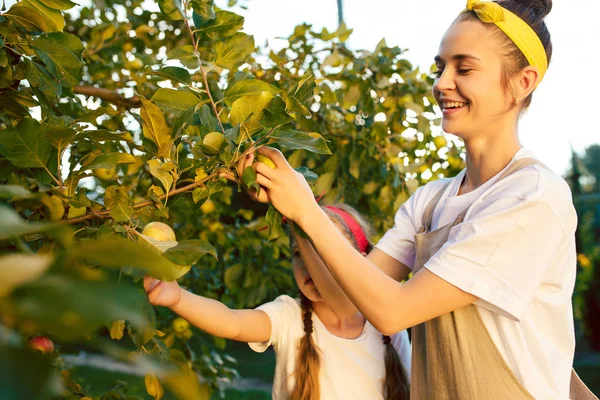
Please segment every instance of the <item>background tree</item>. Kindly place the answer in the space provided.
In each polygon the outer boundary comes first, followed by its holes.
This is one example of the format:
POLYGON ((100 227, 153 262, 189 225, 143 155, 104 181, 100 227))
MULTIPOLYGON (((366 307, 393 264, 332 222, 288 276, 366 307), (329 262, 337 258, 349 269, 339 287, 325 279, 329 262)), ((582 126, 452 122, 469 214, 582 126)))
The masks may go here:
POLYGON ((145 273, 167 280, 177 279, 190 290, 218 299, 234 307, 251 307, 294 289, 287 237, 281 234, 281 217, 275 210, 251 201, 242 189, 255 185, 253 169, 247 169, 236 184, 222 178, 245 152, 266 144, 278 146, 314 185, 314 192, 326 202, 343 201, 355 206, 373 221, 379 235, 393 224, 393 212, 421 183, 457 172, 462 166, 459 149, 436 131, 431 92, 432 77, 409 64, 400 48, 380 42, 373 51, 351 51, 343 45, 351 32, 342 24, 336 32, 315 31, 308 23, 295 28, 285 49, 255 49, 253 37, 243 31, 244 18, 230 11, 215 7, 212 0, 160 0, 154 9, 139 0, 94 1, 93 6, 73 8, 71 0, 22 0, 0 13, 0 349, 0 388, 7 398, 43 398, 59 394, 79 399, 85 390, 71 379, 59 354, 84 348, 132 363, 146 371, 147 392, 159 399, 166 390, 183 399, 204 399, 217 387, 216 377, 236 375, 231 364, 223 360, 225 341, 201 334, 164 309, 151 308, 138 280, 145 273), (174 228, 178 241, 159 242, 140 232, 149 222, 161 220, 174 228), (48 355, 30 350, 41 347, 48 355))

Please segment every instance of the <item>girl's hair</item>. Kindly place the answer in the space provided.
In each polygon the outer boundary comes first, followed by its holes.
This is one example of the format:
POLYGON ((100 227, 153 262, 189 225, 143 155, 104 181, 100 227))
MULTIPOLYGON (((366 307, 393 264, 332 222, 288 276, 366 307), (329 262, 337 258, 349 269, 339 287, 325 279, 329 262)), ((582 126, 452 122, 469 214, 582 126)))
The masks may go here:
MULTIPOLYGON (((313 330, 312 321, 312 302, 300 292, 303 325, 305 334, 300 340, 295 372, 296 383, 291 396, 291 400, 320 400, 320 389, 319 378, 320 362, 319 351, 311 335, 313 330)), ((389 400, 409 400, 409 392, 408 377, 389 336, 382 335, 385 351, 385 367, 386 373, 384 385, 384 399, 389 400)), ((360 226, 368 237, 372 234, 372 229, 356 210, 346 205, 336 204, 330 207, 336 208, 350 215, 360 226)), ((353 239, 354 248, 358 248, 356 240, 347 224, 341 216, 329 208, 322 207, 328 217, 340 227, 345 235, 353 239)), ((373 247, 370 241, 367 246, 367 252, 371 251, 373 247)), ((293 245, 293 234, 291 238, 293 245)))
MULTIPOLYGON (((495 2, 519 17, 531 27, 540 39, 546 54, 549 65, 552 57, 552 47, 551 36, 545 23, 544 19, 552 9, 552 0, 497 0, 495 2)), ((502 80, 504 85, 514 93, 511 83, 511 78, 517 73, 529 65, 527 60, 521 51, 503 31, 497 28, 497 35, 505 60, 503 64, 503 75, 502 80)), ((479 20, 474 12, 468 12, 460 15, 456 21, 473 20, 479 20)), ((531 93, 528 97, 521 102, 523 110, 527 109, 531 103, 532 97, 531 93)))

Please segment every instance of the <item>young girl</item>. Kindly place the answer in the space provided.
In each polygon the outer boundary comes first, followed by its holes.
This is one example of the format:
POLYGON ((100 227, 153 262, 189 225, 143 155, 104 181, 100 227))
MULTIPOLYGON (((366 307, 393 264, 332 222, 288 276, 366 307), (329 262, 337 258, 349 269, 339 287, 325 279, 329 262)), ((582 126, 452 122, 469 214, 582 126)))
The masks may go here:
MULTIPOLYGON (((299 300, 284 295, 253 310, 232 310, 220 302, 193 294, 180 288, 176 282, 165 283, 149 277, 144 278, 144 286, 152 304, 168 307, 197 327, 213 335, 249 343, 253 351, 262 352, 272 345, 276 353, 276 368, 272 399, 312 400, 325 399, 408 399, 408 379, 411 351, 406 330, 390 336, 382 336, 357 310, 339 287, 307 240, 292 232, 293 273, 300 292, 299 300)), ((345 206, 325 206, 323 212, 350 246, 365 255, 371 248, 364 223, 353 210, 345 206)))
MULTIPOLYGON (((413 358, 411 382, 411 399, 550 399, 595 398, 571 370, 575 344, 571 298, 576 274, 575 230, 577 222, 569 188, 563 179, 543 166, 518 140, 518 118, 531 102, 532 94, 544 76, 553 51, 549 34, 543 19, 551 9, 551 0, 509 0, 493 2, 471 1, 442 38, 436 61, 439 70, 432 90, 443 113, 442 128, 465 141, 467 167, 456 178, 434 181, 419 189, 395 215, 395 225, 365 258, 349 245, 314 200, 312 192, 301 174, 295 173, 278 150, 262 148, 257 151, 272 159, 276 166, 275 170, 257 162, 258 183, 265 188, 257 200, 271 202, 279 211, 303 229, 334 278, 368 321, 384 334, 413 327, 413 358), (405 283, 399 282, 412 271, 413 277, 405 283)), ((253 163, 252 154, 244 163, 253 163)))

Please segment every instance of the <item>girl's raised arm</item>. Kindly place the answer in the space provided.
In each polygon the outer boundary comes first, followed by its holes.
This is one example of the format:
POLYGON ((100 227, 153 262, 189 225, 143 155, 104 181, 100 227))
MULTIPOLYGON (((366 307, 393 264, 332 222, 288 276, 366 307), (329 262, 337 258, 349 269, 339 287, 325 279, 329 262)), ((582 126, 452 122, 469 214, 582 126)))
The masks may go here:
POLYGON ((175 282, 163 282, 147 276, 144 280, 144 287, 147 293, 151 304, 168 307, 180 316, 198 328, 212 335, 229 339, 245 342, 265 342, 269 340, 271 335, 271 321, 265 312, 258 310, 234 310, 217 301, 191 293, 183 289, 175 282))

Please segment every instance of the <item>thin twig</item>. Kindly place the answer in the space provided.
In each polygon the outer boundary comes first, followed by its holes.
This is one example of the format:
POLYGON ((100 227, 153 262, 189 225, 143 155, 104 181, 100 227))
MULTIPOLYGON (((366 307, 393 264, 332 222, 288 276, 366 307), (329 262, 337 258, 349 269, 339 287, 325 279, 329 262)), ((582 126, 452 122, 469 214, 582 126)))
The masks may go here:
MULTIPOLYGON (((220 113, 218 112, 216 104, 213 98, 208 84, 207 73, 204 69, 198 48, 198 44, 195 38, 194 33, 189 24, 187 17, 184 17, 184 22, 189 32, 197 59, 198 59, 200 71, 203 77, 203 80, 206 92, 208 96, 214 112, 216 118, 219 126, 223 134, 225 134, 225 130, 221 122, 219 117, 220 113)), ((185 3, 184 8, 185 10, 185 3)))

